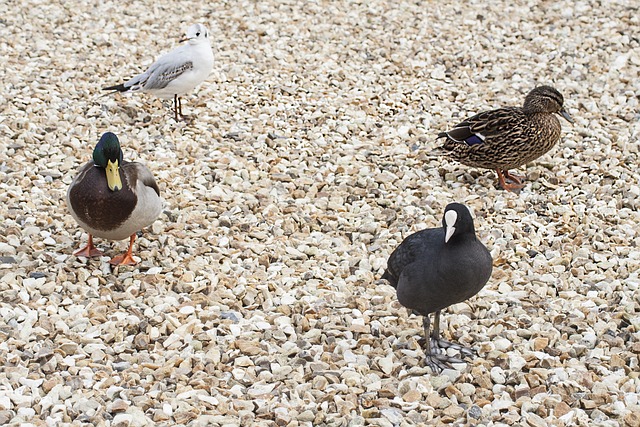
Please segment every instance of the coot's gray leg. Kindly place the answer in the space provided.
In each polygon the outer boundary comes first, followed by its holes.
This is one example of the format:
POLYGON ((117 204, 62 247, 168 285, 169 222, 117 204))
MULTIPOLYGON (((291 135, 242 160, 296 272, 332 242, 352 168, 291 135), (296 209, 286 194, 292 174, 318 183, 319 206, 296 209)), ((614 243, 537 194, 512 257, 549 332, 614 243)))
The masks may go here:
MULTIPOLYGON (((434 326, 430 336, 431 346, 435 349, 446 349, 451 348, 457 351, 459 351, 462 357, 475 357, 475 352, 471 349, 455 343, 440 338, 440 317, 441 311, 437 311, 434 315, 434 326)), ((455 363, 460 363, 464 361, 454 358, 448 362, 455 363)))
POLYGON ((446 368, 451 368, 450 363, 459 363, 458 359, 452 358, 445 354, 441 354, 437 349, 432 349, 429 337, 430 323, 429 315, 425 315, 423 318, 423 324, 425 335, 425 343, 424 348, 426 365, 435 373, 439 373, 446 368))

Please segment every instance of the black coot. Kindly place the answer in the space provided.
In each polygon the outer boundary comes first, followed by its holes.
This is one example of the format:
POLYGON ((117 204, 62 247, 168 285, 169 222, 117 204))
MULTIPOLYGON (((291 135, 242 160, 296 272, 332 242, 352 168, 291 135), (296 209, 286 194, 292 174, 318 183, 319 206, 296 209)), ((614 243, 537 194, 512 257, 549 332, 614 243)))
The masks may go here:
POLYGON ((451 363, 458 363, 462 360, 439 353, 438 349, 451 347, 460 351, 463 356, 473 356, 472 350, 444 340, 440 338, 439 321, 441 310, 449 306, 466 300, 478 293, 489 280, 492 270, 492 259, 488 249, 476 238, 472 216, 467 207, 458 203, 451 203, 445 209, 441 227, 422 230, 407 237, 394 251, 389 258, 387 269, 382 277, 396 289, 399 302, 416 314, 422 315, 426 342, 425 347, 426 363, 435 372, 439 372, 451 363), (430 320, 428 316, 435 312, 434 326, 430 336, 430 320))

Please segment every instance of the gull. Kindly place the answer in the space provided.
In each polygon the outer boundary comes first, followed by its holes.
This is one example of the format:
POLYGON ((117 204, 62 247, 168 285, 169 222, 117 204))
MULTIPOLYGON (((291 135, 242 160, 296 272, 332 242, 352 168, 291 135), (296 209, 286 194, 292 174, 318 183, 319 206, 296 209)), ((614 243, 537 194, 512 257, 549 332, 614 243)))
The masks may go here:
POLYGON ((123 83, 103 88, 103 90, 114 90, 110 93, 121 92, 146 92, 163 99, 169 99, 173 96, 175 117, 177 122, 179 114, 183 119, 180 96, 192 90, 206 79, 212 70, 214 60, 207 28, 201 24, 193 24, 187 29, 186 38, 180 42, 188 42, 163 55, 144 72, 123 83))

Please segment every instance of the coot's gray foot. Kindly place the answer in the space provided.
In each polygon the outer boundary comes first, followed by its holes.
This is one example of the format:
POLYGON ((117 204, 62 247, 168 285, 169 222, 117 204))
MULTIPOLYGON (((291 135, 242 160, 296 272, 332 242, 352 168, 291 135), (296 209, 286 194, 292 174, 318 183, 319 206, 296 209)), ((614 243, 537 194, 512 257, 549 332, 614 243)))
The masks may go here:
POLYGON ((425 358, 425 363, 434 373, 439 374, 442 370, 452 368, 449 362, 442 360, 440 360, 439 355, 427 354, 425 358))
POLYGON ((473 349, 439 338, 431 337, 430 342, 432 349, 440 349, 445 350, 450 348, 455 350, 459 352, 462 357, 474 357, 477 355, 473 349))

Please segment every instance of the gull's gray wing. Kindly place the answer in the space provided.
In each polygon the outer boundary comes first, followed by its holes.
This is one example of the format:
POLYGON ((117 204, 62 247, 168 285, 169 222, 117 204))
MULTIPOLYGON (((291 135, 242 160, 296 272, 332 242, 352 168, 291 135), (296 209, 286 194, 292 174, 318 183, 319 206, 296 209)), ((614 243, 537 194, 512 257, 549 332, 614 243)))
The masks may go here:
POLYGON ((149 69, 150 73, 146 81, 143 85, 145 90, 162 89, 166 87, 169 83, 177 78, 184 73, 194 68, 192 61, 187 61, 179 64, 162 64, 165 66, 160 66, 153 70, 149 69))

